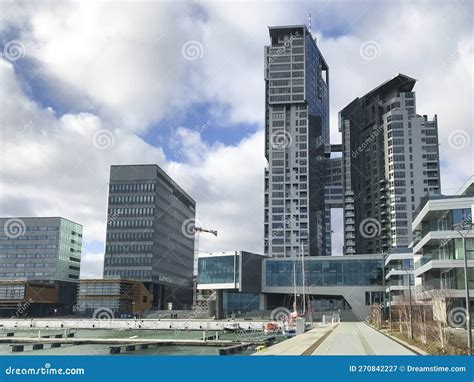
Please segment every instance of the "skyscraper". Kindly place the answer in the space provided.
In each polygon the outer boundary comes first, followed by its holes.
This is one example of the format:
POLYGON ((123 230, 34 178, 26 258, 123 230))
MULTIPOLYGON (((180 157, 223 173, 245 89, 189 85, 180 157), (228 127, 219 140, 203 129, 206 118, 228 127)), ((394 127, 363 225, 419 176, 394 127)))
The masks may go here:
POLYGON ((344 237, 344 254, 389 252, 393 248, 407 247, 412 240, 411 224, 416 207, 420 202, 422 196, 440 193, 440 180, 437 117, 431 120, 416 113, 416 99, 413 90, 416 80, 405 75, 399 74, 348 105, 339 113, 339 131, 342 132, 344 213, 345 226, 344 237))
POLYGON ((122 165, 111 166, 108 205, 106 247, 104 265, 104 278, 114 278, 131 279, 141 281, 153 295, 153 307, 162 307, 167 303, 173 303, 176 308, 192 303, 192 279, 194 252, 194 237, 195 201, 157 165, 122 165))
POLYGON ((304 25, 269 27, 270 45, 265 47, 265 154, 268 164, 265 173, 265 184, 264 253, 272 256, 285 257, 296 256, 299 252, 302 243, 306 252, 311 256, 327 254, 328 218, 324 183, 326 167, 331 151, 329 139, 329 74, 328 67, 318 48, 315 40, 304 25))

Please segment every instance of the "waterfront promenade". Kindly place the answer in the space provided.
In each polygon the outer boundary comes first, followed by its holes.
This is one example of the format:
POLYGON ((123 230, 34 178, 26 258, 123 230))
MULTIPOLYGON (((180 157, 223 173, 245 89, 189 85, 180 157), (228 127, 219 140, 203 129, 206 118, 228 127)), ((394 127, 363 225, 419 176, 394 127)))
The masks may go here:
POLYGON ((342 322, 342 323, 329 326, 316 328, 288 340, 282 342, 270 347, 266 350, 255 354, 256 355, 415 355, 415 353, 362 322, 342 322))

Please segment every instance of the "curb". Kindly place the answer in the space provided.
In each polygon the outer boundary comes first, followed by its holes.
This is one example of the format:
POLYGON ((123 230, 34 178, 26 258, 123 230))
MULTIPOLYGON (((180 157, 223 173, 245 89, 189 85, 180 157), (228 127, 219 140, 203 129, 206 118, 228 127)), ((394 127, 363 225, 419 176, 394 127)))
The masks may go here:
POLYGON ((430 355, 430 354, 424 351, 419 348, 409 344, 404 341, 401 340, 386 333, 385 333, 378 329, 373 327, 365 322, 364 323, 364 324, 380 333, 386 337, 396 342, 400 345, 413 352, 417 355, 430 355))

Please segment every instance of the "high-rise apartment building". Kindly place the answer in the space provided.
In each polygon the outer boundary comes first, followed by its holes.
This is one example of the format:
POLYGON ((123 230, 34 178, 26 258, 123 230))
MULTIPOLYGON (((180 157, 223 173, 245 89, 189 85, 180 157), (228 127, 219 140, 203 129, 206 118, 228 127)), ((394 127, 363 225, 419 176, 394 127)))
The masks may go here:
POLYGON ((175 307, 190 306, 192 298, 192 281, 194 250, 194 237, 195 201, 157 165, 111 165, 108 204, 107 233, 104 266, 104 278, 118 278, 142 281, 153 296, 153 307, 162 307, 167 303, 173 303, 175 307))
POLYGON ((342 132, 344 213, 345 226, 344 237, 344 254, 390 252, 392 248, 401 248, 409 246, 413 238, 410 226, 413 219, 413 214, 422 197, 426 195, 440 194, 440 180, 437 118, 432 119, 417 114, 415 94, 413 90, 416 80, 405 75, 399 74, 348 105, 339 113, 339 131, 342 132))
POLYGON ((329 139, 329 72, 328 67, 318 48, 315 40, 305 25, 269 27, 270 45, 265 47, 265 154, 268 164, 265 173, 264 253, 269 255, 279 257, 298 256, 302 243, 306 254, 311 256, 326 255, 329 242, 327 229, 330 212, 325 201, 325 183, 326 169, 331 150, 329 139))

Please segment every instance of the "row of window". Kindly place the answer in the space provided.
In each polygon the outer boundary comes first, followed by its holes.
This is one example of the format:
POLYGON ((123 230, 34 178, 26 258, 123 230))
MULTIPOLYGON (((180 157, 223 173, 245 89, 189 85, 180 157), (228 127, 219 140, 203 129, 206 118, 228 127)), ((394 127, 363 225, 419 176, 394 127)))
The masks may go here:
POLYGON ((131 204, 135 204, 142 203, 140 204, 150 203, 154 203, 155 199, 155 195, 134 195, 132 196, 110 196, 109 199, 109 203, 113 203, 120 204, 118 203, 131 204))
POLYGON ((46 236, 41 235, 35 236, 28 236, 22 235, 24 236, 12 237, 6 236, 0 237, 0 240, 47 240, 56 241, 58 238, 58 236, 46 236))
POLYGON ((52 258, 56 257, 56 253, 33 253, 29 254, 0 254, 0 259, 5 259, 16 258, 14 259, 23 258, 52 258))
POLYGON ((153 246, 151 245, 146 244, 143 244, 139 245, 107 245, 106 248, 106 252, 109 253, 134 253, 151 252, 153 246))
POLYGON ((156 190, 156 184, 154 183, 135 183, 133 184, 111 184, 110 187, 110 191, 113 192, 151 192, 156 190))
POLYGON ((132 278, 151 278, 152 274, 152 270, 119 270, 121 271, 114 270, 104 271, 104 275, 110 277, 132 278))
POLYGON ((108 210, 109 218, 110 219, 114 217, 115 216, 153 216, 154 214, 155 209, 151 207, 147 207, 145 208, 111 208, 108 210))
POLYGON ((109 220, 108 222, 108 226, 114 228, 135 228, 152 227, 153 225, 153 220, 109 220))
POLYGON ((107 238, 108 240, 117 241, 137 241, 152 240, 153 236, 153 232, 112 232, 107 234, 107 238))
POLYGON ((0 249, 6 249, 4 250, 11 249, 56 249, 58 245, 52 245, 54 244, 49 245, 43 244, 36 244, 38 245, 32 244, 28 244, 20 245, 22 244, 18 245, 0 245, 0 249))

